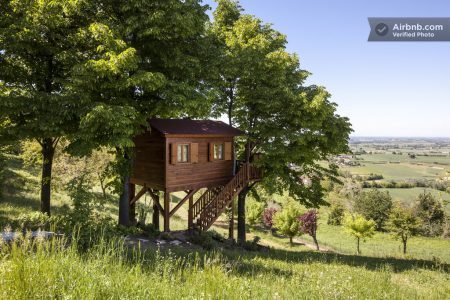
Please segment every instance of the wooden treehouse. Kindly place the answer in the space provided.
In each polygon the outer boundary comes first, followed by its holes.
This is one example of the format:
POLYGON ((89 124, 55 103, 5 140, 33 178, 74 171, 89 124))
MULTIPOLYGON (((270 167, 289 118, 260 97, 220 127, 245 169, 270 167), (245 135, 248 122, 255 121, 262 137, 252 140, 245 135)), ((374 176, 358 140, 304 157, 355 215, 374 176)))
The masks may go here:
POLYGON ((159 214, 163 215, 164 225, 164 231, 170 231, 170 219, 183 204, 188 203, 188 228, 203 231, 207 230, 228 207, 232 207, 234 197, 250 182, 260 180, 260 172, 249 163, 236 164, 234 145, 234 138, 244 133, 220 121, 179 119, 153 119, 149 121, 151 130, 135 137, 135 153, 130 186, 130 219, 135 223, 135 204, 144 194, 149 193, 153 201, 153 225, 159 229, 159 214), (184 191, 186 196, 172 208, 170 193, 184 191), (135 185, 143 186, 141 190, 136 194, 135 185), (160 202, 159 195, 163 195, 163 203, 160 202))

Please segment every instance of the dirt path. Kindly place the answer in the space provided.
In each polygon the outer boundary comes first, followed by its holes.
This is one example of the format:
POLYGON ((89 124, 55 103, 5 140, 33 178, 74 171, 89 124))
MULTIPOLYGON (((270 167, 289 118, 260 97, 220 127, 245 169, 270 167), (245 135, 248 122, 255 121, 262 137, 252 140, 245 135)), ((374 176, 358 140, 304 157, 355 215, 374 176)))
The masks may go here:
MULTIPOLYGON (((313 250, 317 250, 315 244, 300 238, 295 238, 292 240, 296 243, 301 244, 313 250)), ((321 245, 319 241, 319 251, 324 252, 329 252, 338 253, 337 251, 330 247, 324 246, 321 245)))

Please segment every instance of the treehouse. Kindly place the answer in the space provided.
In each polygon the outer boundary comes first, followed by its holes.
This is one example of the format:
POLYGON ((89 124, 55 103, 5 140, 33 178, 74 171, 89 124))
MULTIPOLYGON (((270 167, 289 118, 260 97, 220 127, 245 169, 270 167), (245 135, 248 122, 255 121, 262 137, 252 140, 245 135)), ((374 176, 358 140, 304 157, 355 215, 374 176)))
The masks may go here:
POLYGON ((188 202, 188 229, 207 230, 228 207, 232 206, 234 197, 250 182, 260 180, 260 173, 249 163, 236 164, 234 147, 234 137, 243 135, 243 132, 219 121, 179 119, 150 119, 149 124, 151 129, 134 138, 135 150, 132 173, 130 180, 130 220, 135 223, 135 204, 144 194, 149 193, 153 201, 153 225, 159 229, 159 215, 163 215, 164 231, 170 231, 170 219, 180 207, 188 202), (171 203, 171 193, 181 191, 185 193, 185 197, 175 204, 171 203), (136 194, 136 185, 143 186, 136 194), (163 203, 160 202, 160 196, 163 196, 163 203))

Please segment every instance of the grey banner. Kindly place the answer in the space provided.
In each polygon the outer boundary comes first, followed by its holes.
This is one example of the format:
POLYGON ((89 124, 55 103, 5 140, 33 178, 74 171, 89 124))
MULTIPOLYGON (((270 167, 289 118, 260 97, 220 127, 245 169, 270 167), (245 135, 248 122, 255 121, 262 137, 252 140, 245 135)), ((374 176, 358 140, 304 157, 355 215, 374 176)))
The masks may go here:
POLYGON ((401 17, 395 18, 369 17, 368 19, 370 27, 370 33, 368 41, 450 41, 450 18, 407 18, 401 17))

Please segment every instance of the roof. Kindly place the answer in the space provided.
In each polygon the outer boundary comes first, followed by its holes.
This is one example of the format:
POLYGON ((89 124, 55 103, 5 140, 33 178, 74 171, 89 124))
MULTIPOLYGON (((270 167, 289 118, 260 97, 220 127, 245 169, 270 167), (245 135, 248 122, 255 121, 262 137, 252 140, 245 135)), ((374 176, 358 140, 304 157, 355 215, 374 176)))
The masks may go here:
POLYGON ((209 135, 232 136, 237 136, 244 135, 244 132, 233 127, 221 121, 203 120, 179 119, 150 119, 149 122, 151 127, 165 135, 181 135, 209 135))

